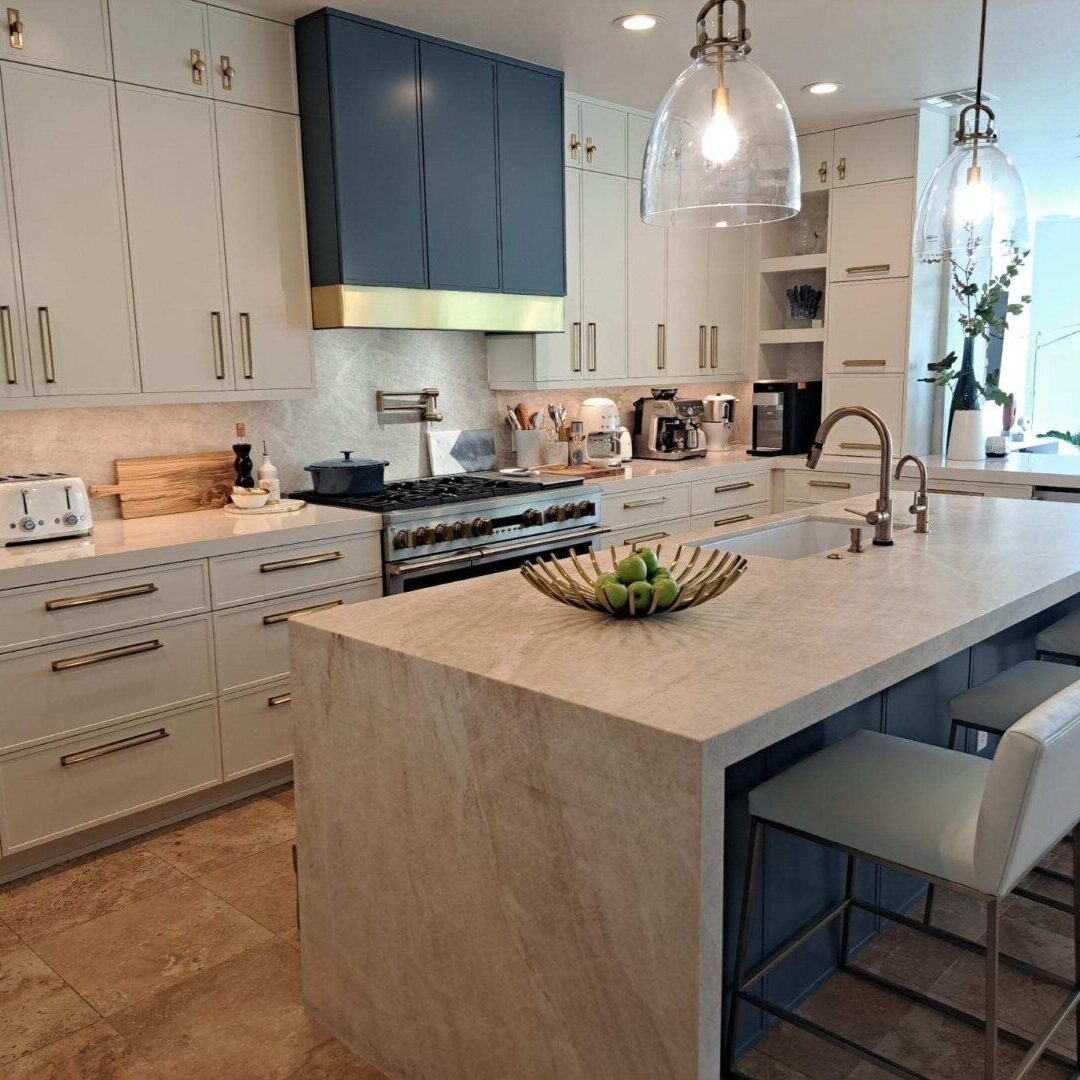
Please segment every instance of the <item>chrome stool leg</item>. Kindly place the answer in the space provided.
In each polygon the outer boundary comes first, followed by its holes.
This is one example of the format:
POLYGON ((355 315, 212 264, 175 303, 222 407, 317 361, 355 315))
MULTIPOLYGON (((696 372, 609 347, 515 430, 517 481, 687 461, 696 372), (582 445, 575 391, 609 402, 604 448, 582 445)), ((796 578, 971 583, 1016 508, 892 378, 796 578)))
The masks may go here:
POLYGON ((985 997, 985 1027, 984 1076, 985 1080, 996 1080, 996 1069, 998 1034, 997 1015, 1000 911, 998 899, 992 899, 986 905, 986 926, 985 997))
POLYGON ((740 992, 746 970, 746 958, 752 913, 751 906, 762 856, 764 827, 761 821, 753 819, 751 824, 748 862, 744 878, 732 989, 728 1015, 727 1033, 722 1052, 722 1077, 731 1077, 738 1029, 738 1014, 741 997, 740 992))

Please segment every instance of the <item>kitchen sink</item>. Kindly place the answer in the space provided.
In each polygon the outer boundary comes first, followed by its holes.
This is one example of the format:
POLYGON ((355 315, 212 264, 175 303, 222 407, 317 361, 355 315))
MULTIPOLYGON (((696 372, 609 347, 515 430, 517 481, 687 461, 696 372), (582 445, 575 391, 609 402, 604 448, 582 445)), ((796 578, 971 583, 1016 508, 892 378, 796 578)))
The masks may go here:
MULTIPOLYGON (((873 529, 866 525, 856 525, 857 519, 853 517, 850 523, 831 519, 809 517, 785 520, 766 524, 699 542, 695 546, 734 552, 744 555, 755 555, 778 559, 795 560, 834 550, 847 548, 850 543, 850 529, 861 526, 864 545, 871 546, 873 529)), ((897 531, 911 526, 897 525, 897 531)))

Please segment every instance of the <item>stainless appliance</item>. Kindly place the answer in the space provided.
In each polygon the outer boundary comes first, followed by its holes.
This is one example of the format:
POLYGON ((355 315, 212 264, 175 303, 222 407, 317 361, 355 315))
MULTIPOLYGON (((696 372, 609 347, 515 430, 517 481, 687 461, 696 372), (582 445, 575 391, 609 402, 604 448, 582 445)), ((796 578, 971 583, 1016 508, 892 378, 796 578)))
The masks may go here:
POLYGON ((510 569, 539 554, 565 555, 589 550, 606 531, 601 526, 601 489, 571 478, 560 478, 556 483, 476 474, 457 474, 387 484, 381 494, 357 497, 320 495, 309 491, 296 494, 308 501, 380 513, 383 517, 382 538, 385 593, 393 594, 510 569))
POLYGON ((88 535, 92 530, 92 519, 86 487, 80 478, 61 473, 0 474, 0 546, 35 541, 88 535))
POLYGON ((730 448, 734 439, 735 423, 735 405, 738 399, 734 395, 726 394, 709 395, 704 399, 705 413, 703 427, 708 453, 724 452, 730 448))
POLYGON ((616 402, 608 398, 598 397, 586 399, 581 405, 578 418, 582 421, 586 438, 586 459, 589 463, 604 467, 615 467, 622 463, 621 442, 620 434, 623 427, 616 402))
POLYGON ((748 453, 759 456, 806 454, 810 449, 821 418, 822 383, 818 381, 796 382, 755 382, 752 402, 753 408, 752 443, 748 453))
POLYGON ((678 460, 704 456, 707 452, 705 438, 701 427, 705 412, 704 402, 699 399, 677 399, 675 388, 653 388, 651 398, 639 398, 635 403, 633 441, 634 457, 667 460, 678 460))

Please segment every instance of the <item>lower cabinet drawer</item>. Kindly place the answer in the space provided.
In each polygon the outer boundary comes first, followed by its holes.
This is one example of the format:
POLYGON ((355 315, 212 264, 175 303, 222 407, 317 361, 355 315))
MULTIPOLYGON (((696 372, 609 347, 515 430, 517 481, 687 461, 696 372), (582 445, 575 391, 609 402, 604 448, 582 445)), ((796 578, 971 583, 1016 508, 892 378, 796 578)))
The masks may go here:
POLYGON ((217 704, 210 702, 192 708, 108 727, 83 736, 15 754, 0 761, 0 841, 7 855, 214 785, 221 781, 217 704))
POLYGON ((696 481, 691 486, 691 512, 695 514, 710 513, 734 507, 748 506, 769 499, 771 471, 762 471, 757 473, 696 481))
POLYGON ((330 607, 364 601, 380 596, 382 592, 381 579, 348 586, 302 594, 214 613, 214 619, 218 680, 222 691, 244 688, 254 683, 287 675, 290 667, 288 621, 290 616, 330 607))
POLYGON ((767 501, 749 506, 736 508, 729 511, 722 511, 715 513, 694 515, 691 520, 692 531, 696 533, 703 532, 769 515, 770 511, 770 505, 767 501))
POLYGON ((785 498, 789 501, 816 503, 832 501, 877 491, 879 483, 878 476, 859 474, 844 474, 823 470, 812 471, 806 469, 799 471, 786 471, 784 479, 785 498))
POLYGON ((228 780, 290 760, 293 750, 291 692, 289 682, 283 681, 223 700, 220 705, 221 744, 224 779, 228 780))
POLYGON ((690 532, 691 525, 689 517, 684 517, 649 525, 639 526, 615 531, 604 538, 604 548, 636 544, 655 546, 665 541, 671 536, 684 535, 690 532))
POLYGON ((668 520, 688 514, 690 510, 690 484, 680 484, 663 487, 656 487, 634 492, 604 494, 602 508, 602 523, 615 531, 635 525, 668 520))
POLYGON ((99 635, 41 649, 28 650, 0 657, 0 698, 3 702, 0 750, 46 739, 70 735, 87 728, 149 711, 185 705, 215 693, 210 616, 206 615, 122 632, 99 635))
POLYGON ((953 494, 980 497, 989 497, 1019 499, 1032 499, 1033 489, 1029 486, 1009 484, 981 484, 970 482, 931 479, 928 485, 929 495, 942 494, 953 494))

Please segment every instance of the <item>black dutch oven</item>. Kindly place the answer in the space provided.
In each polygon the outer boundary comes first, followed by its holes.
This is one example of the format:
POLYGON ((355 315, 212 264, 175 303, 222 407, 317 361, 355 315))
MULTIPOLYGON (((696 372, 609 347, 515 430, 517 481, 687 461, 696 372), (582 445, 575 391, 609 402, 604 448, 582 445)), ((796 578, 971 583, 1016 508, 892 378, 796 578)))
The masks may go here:
POLYGON ((342 450, 342 458, 317 462, 304 467, 312 476, 314 490, 317 494, 331 496, 356 496, 382 493, 384 485, 384 468, 390 462, 371 459, 352 459, 352 450, 342 450))

